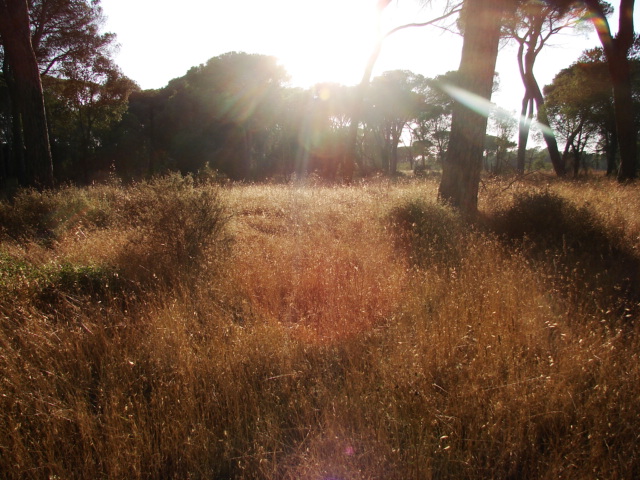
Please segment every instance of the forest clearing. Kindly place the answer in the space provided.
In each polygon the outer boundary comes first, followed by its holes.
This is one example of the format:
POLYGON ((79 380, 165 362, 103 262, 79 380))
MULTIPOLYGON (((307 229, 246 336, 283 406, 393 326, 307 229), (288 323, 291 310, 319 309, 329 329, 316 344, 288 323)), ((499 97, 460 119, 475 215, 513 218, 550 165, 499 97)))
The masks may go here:
POLYGON ((113 184, 39 192, 24 189, 10 202, 0 202, 0 477, 14 478, 474 479, 638 478, 640 474, 640 377, 638 316, 640 301, 640 188, 600 177, 571 182, 540 174, 509 182, 487 178, 481 184, 477 217, 471 220, 437 202, 438 181, 377 179, 350 186, 327 186, 309 181, 301 184, 217 185, 192 177, 173 175, 130 185, 113 184))

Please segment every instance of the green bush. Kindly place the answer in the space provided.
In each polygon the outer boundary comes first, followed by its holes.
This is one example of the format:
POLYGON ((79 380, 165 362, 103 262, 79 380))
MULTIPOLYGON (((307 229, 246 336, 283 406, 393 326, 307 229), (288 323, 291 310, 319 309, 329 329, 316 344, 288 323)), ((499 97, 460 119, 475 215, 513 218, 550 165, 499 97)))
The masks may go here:
POLYGON ((69 263, 65 263, 44 269, 43 273, 48 284, 48 288, 81 295, 102 296, 108 292, 119 289, 122 283, 118 273, 110 267, 98 265, 76 265, 69 263))
POLYGON ((35 301, 41 306, 50 306, 63 297, 73 296, 101 300, 113 297, 123 292, 124 284, 120 276, 112 267, 101 265, 79 265, 66 262, 61 263, 33 264, 23 259, 13 257, 5 252, 0 252, 0 296, 14 301, 35 301))

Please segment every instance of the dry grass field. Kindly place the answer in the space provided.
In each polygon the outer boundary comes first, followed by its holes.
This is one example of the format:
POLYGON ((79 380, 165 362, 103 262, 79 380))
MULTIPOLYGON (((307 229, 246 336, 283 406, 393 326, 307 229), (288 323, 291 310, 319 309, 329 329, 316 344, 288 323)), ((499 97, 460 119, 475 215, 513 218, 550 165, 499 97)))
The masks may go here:
POLYGON ((604 179, 567 183, 544 177, 514 183, 489 180, 482 183, 479 218, 467 220, 436 202, 437 182, 377 180, 346 188, 312 184, 216 186, 174 176, 132 186, 68 187, 52 193, 23 192, 0 208, 0 478, 218 479, 631 479, 640 477, 640 308, 640 186, 622 186, 604 179))

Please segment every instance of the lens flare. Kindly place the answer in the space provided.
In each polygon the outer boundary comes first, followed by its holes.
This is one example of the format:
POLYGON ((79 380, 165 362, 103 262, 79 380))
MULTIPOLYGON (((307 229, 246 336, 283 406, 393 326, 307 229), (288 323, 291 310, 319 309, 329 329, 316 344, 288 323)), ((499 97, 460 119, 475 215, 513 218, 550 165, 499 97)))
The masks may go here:
MULTIPOLYGON (((525 120, 530 121, 527 117, 516 115, 478 95, 456 86, 450 84, 440 83, 439 86, 442 90, 455 100, 473 111, 486 117, 492 116, 496 118, 505 119, 514 119, 518 121, 525 120)), ((553 135, 553 130, 548 126, 531 119, 531 127, 539 130, 544 134, 553 135)))

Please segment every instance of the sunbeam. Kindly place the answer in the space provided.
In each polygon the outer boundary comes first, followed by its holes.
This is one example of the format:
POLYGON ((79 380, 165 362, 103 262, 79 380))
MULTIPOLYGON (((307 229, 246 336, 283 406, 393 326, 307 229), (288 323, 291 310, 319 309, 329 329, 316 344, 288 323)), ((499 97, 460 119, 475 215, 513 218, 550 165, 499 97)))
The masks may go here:
MULTIPOLYGON (((525 118, 525 117, 513 113, 478 95, 451 84, 440 83, 439 87, 451 97, 455 100, 459 102, 477 113, 487 117, 492 116, 502 119, 515 119, 517 122, 525 118)), ((535 120, 531 120, 531 128, 540 130, 543 134, 553 134, 553 130, 548 126, 541 123, 535 120)))

